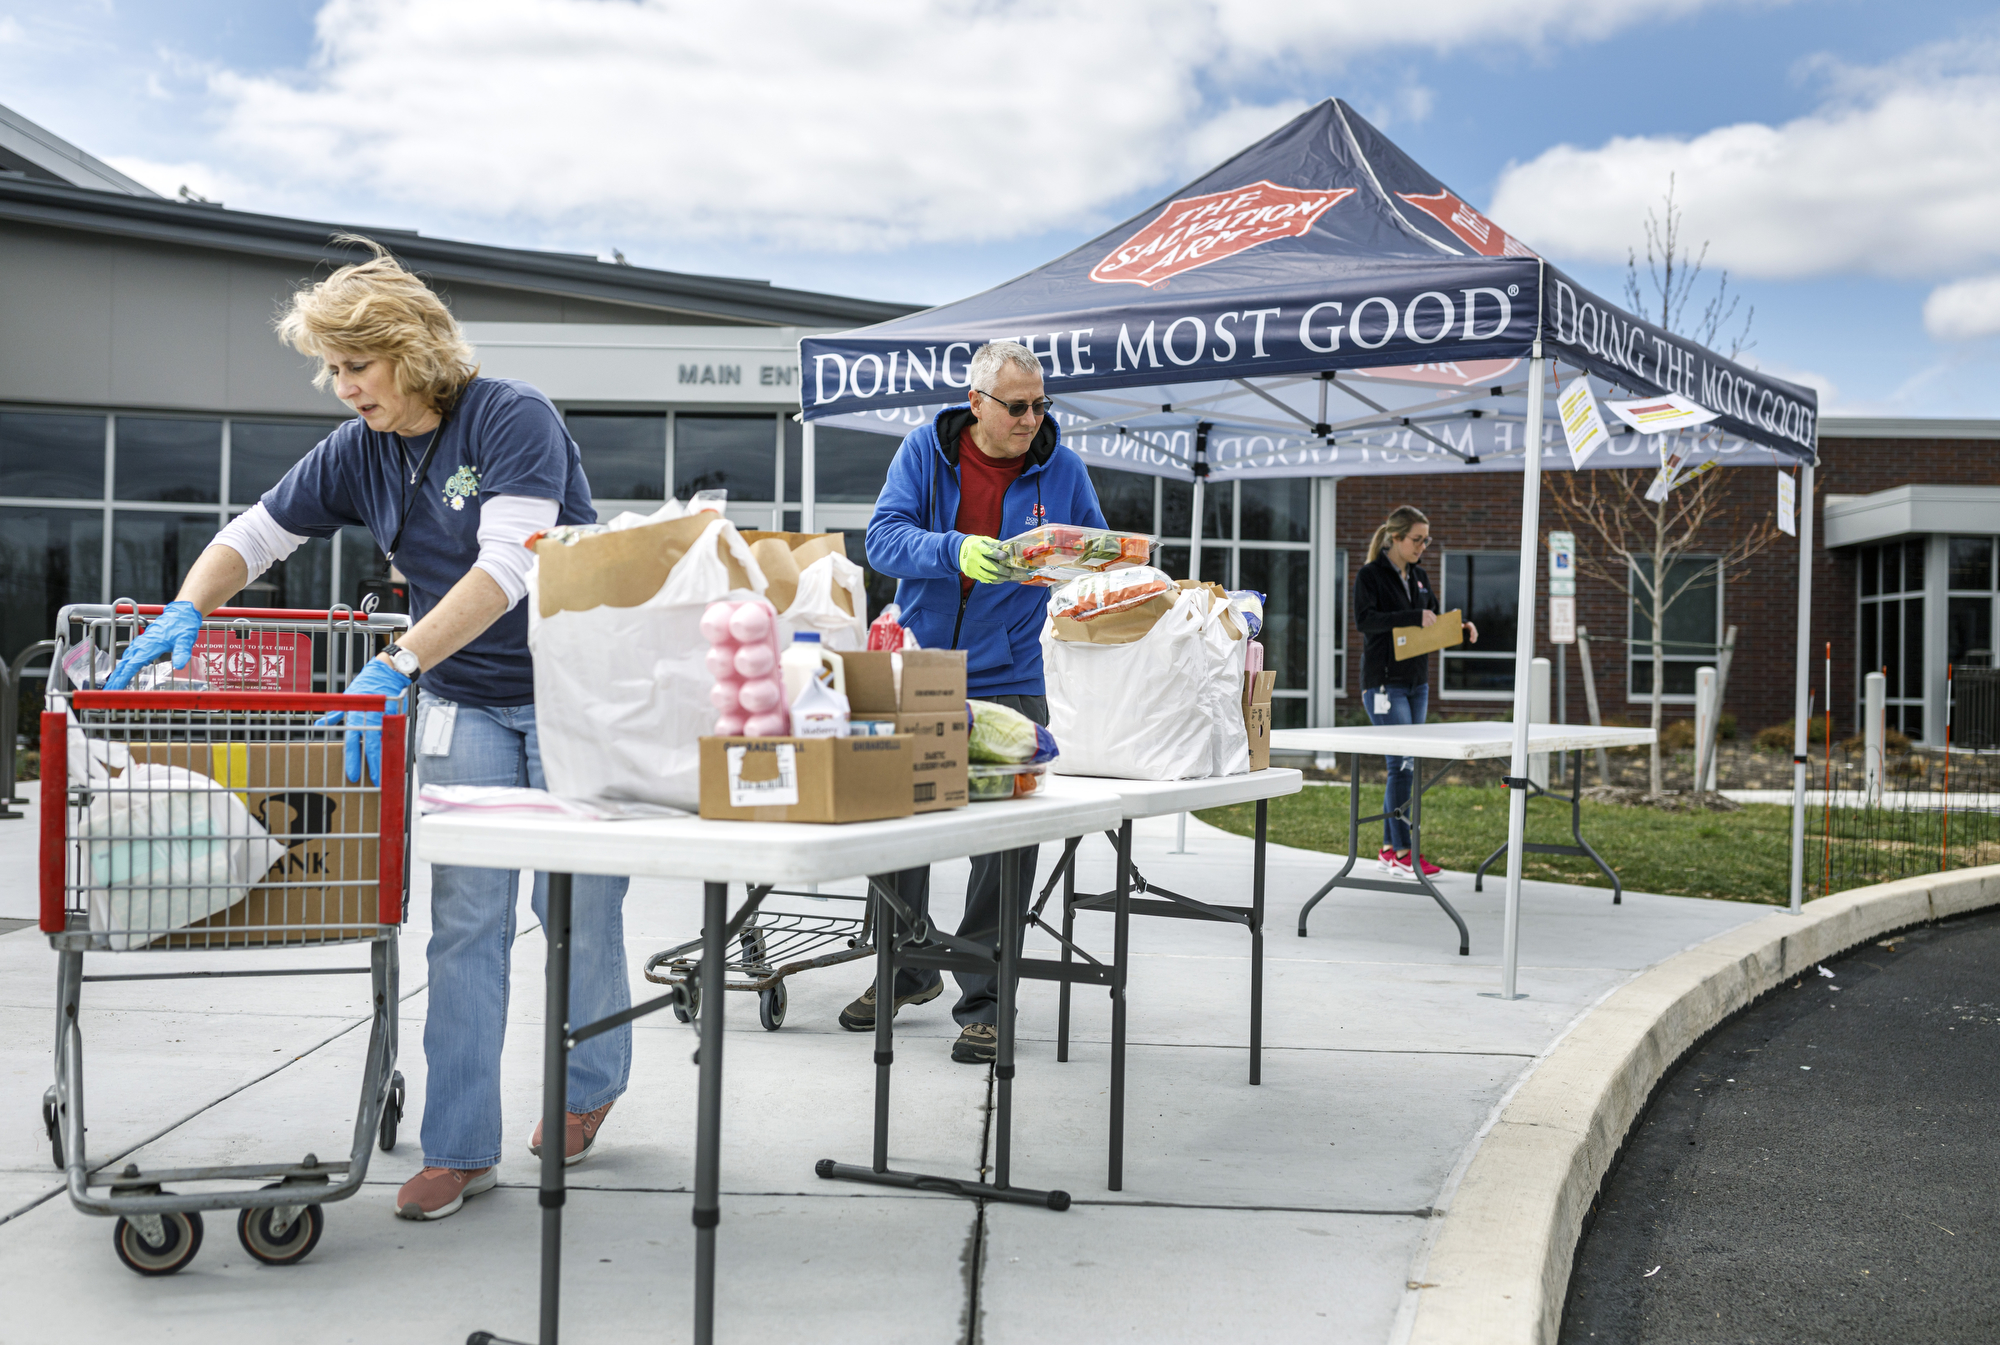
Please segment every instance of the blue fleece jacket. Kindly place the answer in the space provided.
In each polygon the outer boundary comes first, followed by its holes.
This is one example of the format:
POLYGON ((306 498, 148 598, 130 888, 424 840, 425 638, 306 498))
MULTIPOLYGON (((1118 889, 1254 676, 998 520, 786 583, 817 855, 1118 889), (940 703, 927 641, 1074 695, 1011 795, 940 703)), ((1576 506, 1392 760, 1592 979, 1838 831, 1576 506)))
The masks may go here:
MULTIPOLYGON (((962 598, 958 555, 965 535, 954 529, 960 501, 959 439, 973 418, 968 405, 944 409, 932 423, 907 435, 892 462, 866 531, 866 551, 871 568, 899 580, 897 595, 903 621, 924 648, 966 650, 970 696, 1044 694, 1040 636, 1050 589, 1017 583, 977 584, 962 598)), ((1020 475, 1005 494, 1001 537, 1018 535, 1044 523, 1107 526, 1083 461, 1060 443, 1059 427, 1048 417, 1034 440, 1020 475)))

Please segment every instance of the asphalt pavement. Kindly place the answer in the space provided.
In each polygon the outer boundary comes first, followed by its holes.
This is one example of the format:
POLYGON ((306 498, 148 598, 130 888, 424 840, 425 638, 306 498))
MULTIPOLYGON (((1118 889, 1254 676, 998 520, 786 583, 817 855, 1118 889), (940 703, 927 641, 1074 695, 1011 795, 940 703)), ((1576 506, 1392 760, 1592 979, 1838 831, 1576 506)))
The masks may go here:
POLYGON ((1562 1345, 1744 1342, 1992 1342, 2000 1339, 2000 1139, 1993 1122, 2000 1105, 2000 912, 1952 920, 1864 945, 1787 983, 1717 1030, 1663 1081, 1605 1183, 1579 1246, 1561 1330, 1562 1345))

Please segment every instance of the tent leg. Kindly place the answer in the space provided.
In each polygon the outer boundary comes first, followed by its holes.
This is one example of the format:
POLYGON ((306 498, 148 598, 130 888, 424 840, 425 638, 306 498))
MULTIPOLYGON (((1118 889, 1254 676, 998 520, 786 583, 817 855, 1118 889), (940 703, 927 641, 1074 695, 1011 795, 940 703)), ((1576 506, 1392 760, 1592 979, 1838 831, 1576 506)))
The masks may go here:
POLYGON ((800 531, 807 534, 816 533, 816 461, 815 422, 806 419, 802 425, 800 467, 801 480, 797 484, 798 497, 800 504, 800 531))
POLYGON ((1539 549, 1539 515, 1546 364, 1538 338, 1530 361, 1523 489, 1521 552, 1516 624, 1517 636, 1513 706, 1514 740, 1510 771, 1507 879, 1504 907, 1501 998, 1508 1001, 1524 997, 1517 993, 1519 911, 1522 880, 1529 757, 1530 697, 1536 624, 1536 586, 1539 549))
POLYGON ((1809 464, 1800 468, 1798 510, 1799 563, 1793 771, 1794 775, 1789 910, 1794 915, 1801 913, 1804 881, 1805 845, 1805 800, 1809 727, 1808 706, 1810 675, 1811 615, 1811 581, 1814 539, 1814 466, 1809 464))

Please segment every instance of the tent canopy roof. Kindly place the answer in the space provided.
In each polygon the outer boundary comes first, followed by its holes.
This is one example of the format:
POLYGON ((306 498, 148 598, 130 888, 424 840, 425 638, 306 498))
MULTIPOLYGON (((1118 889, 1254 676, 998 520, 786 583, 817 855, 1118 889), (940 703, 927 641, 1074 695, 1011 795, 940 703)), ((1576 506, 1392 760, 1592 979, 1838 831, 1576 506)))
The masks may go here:
MULTIPOLYGON (((1342 101, 1329 99, 1149 209, 1045 266, 976 296, 858 330, 805 338, 800 349, 805 417, 894 433, 924 419, 930 407, 963 399, 970 353, 989 339, 1017 339, 1039 356, 1068 441, 1092 461, 1161 474, 1349 475, 1371 471, 1519 470, 1527 358, 1537 351, 1631 397, 1678 393, 1718 414, 1719 447, 1757 461, 1811 461, 1817 408, 1815 393, 1735 363, 1605 302, 1512 238, 1415 163, 1342 101)), ((1591 465, 1634 466, 1633 453, 1656 456, 1662 436, 1633 436, 1591 465)))

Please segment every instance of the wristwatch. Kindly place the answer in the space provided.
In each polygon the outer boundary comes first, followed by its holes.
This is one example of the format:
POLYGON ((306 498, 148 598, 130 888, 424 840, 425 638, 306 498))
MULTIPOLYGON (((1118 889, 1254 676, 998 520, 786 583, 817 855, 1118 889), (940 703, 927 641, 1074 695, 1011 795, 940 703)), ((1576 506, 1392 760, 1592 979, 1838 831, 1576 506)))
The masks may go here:
POLYGON ((414 681, 422 669, 417 654, 391 642, 381 652, 380 657, 384 658, 399 674, 414 681))

